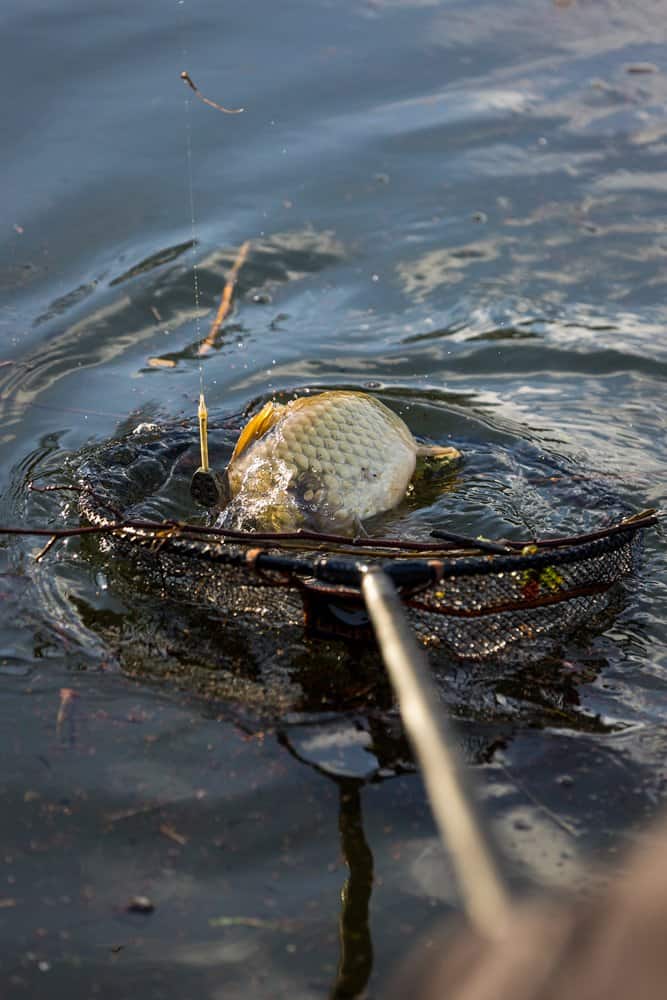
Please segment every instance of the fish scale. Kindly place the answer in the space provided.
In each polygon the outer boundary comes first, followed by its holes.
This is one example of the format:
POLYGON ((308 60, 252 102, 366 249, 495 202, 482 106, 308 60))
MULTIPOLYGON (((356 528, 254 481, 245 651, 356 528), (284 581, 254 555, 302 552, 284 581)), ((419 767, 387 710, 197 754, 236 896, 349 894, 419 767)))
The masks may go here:
POLYGON ((242 431, 226 472, 231 500, 223 512, 219 523, 226 527, 262 530, 293 530, 300 527, 343 532, 359 528, 362 521, 393 507, 405 496, 419 454, 430 453, 449 460, 460 456, 456 449, 419 445, 402 419, 376 398, 361 392, 332 390, 311 396, 298 397, 285 405, 268 402, 242 431))

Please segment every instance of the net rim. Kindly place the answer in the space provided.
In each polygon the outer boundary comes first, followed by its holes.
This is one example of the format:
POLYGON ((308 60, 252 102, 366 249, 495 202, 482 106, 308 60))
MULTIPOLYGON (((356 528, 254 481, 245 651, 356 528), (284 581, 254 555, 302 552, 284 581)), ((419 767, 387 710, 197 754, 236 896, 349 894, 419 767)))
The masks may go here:
POLYGON ((398 586, 410 588, 427 586, 448 578, 544 570, 595 558, 617 550, 630 543, 640 531, 657 523, 660 513, 652 508, 643 510, 596 532, 572 536, 516 542, 487 542, 454 536, 472 545, 470 549, 456 549, 455 545, 411 540, 348 538, 309 531, 285 533, 242 532, 196 525, 174 520, 156 522, 125 518, 84 481, 79 498, 79 514, 99 533, 116 537, 145 552, 166 553, 185 559, 200 558, 210 563, 247 568, 250 573, 277 573, 280 577, 312 578, 328 583, 357 588, 368 566, 380 564, 398 586), (349 557, 349 549, 359 550, 359 556, 349 557), (527 546, 538 551, 525 552, 527 546))

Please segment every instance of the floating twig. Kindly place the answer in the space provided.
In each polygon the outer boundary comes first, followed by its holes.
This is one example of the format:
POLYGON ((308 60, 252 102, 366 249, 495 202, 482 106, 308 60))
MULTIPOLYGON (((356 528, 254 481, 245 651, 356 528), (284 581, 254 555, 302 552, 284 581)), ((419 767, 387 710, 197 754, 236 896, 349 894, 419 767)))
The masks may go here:
POLYGON ((226 114, 239 114, 244 112, 245 108, 231 109, 227 108, 213 101, 202 94, 194 83, 190 76, 186 71, 182 71, 180 77, 192 90, 201 101, 217 110, 226 114))
POLYGON ((177 831, 171 826, 169 824, 163 823, 159 828, 161 834, 181 846, 186 846, 188 842, 188 838, 177 831))
POLYGON ((207 337, 202 342, 197 353, 201 356, 207 353, 214 346, 217 335, 223 322, 230 311, 233 294, 239 273, 247 257, 250 246, 250 241, 245 241, 240 247, 222 293, 219 307, 207 337))
POLYGON ((41 560, 56 543, 58 540, 57 536, 52 535, 45 545, 40 550, 35 557, 35 562, 40 562, 41 560))

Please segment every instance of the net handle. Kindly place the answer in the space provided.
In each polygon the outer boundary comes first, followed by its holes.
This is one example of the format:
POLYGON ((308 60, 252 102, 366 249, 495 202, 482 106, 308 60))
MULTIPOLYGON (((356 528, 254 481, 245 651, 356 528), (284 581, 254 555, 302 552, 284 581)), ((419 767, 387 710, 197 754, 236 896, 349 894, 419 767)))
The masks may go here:
POLYGON ((502 937, 509 918, 510 896, 500 865, 500 853, 481 818, 470 781, 457 752, 451 725, 437 709, 438 699, 425 654, 418 646, 393 582, 382 569, 373 567, 364 572, 361 585, 366 607, 400 710, 403 722, 421 768, 429 800, 440 835, 451 855, 463 902, 469 920, 484 937, 493 940, 502 937))

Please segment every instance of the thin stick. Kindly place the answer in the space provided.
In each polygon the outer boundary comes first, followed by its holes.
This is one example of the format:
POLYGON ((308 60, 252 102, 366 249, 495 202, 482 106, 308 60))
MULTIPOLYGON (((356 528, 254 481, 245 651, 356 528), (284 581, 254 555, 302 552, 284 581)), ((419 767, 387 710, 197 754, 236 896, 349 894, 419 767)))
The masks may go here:
POLYGON ((471 922, 484 937, 493 941, 501 938, 506 931, 511 904, 508 890, 496 858, 497 851, 477 813, 476 803, 444 717, 437 710, 438 700, 425 655, 418 646, 395 587, 389 577, 381 569, 368 569, 362 579, 362 592, 386 668, 399 704, 402 719, 419 761, 430 804, 440 833, 451 854, 466 911, 471 922))
POLYGON ((35 562, 39 562, 48 552, 59 539, 56 535, 52 535, 51 537, 35 557, 35 562))
POLYGON ((71 491, 80 493, 89 491, 85 486, 81 485, 57 484, 52 484, 41 486, 37 486, 32 479, 28 482, 27 487, 28 491, 38 493, 42 493, 66 491, 71 491))
POLYGON ((201 101, 217 110, 226 114, 239 114, 244 112, 245 108, 232 109, 226 108, 206 97, 202 94, 194 83, 190 76, 186 71, 182 71, 180 77, 192 90, 201 101))
POLYGON ((207 336, 199 346, 198 354, 202 356, 213 348, 220 328, 231 308, 232 298, 239 273, 247 257, 250 246, 250 241, 244 241, 239 250, 222 293, 219 308, 207 336))
MULTIPOLYGON (((152 533, 170 531, 182 537, 203 536, 256 544, 258 542, 312 542, 316 544, 343 544, 349 547, 394 549, 413 553, 422 551, 432 553, 457 548, 451 543, 432 543, 394 539, 354 538, 339 535, 320 533, 302 529, 291 532, 247 532, 203 526, 174 520, 160 522, 136 519, 125 519, 119 516, 118 520, 99 525, 86 525, 62 529, 8 526, 0 525, 0 535, 53 537, 57 540, 86 535, 113 534, 127 529, 152 533)), ((629 523, 612 526, 604 532, 596 533, 594 537, 611 535, 625 531, 630 527, 641 528, 655 524, 658 519, 654 513, 643 513, 629 523)), ((77 487, 33 487, 34 492, 44 492, 54 489, 73 489, 79 491, 77 487)), ((588 540, 590 536, 571 536, 568 543, 575 545, 588 540)))
POLYGON ((576 535, 551 538, 535 539, 531 541, 512 541, 507 543, 512 546, 520 548, 529 544, 533 544, 539 547, 566 547, 570 545, 584 543, 625 531, 628 527, 639 526, 643 527, 657 523, 664 515, 664 511, 654 508, 647 508, 622 520, 615 525, 592 532, 576 535))
MULTIPOLYGON (((24 528, 0 526, 0 535, 49 537, 53 537, 57 541, 71 537, 76 537, 89 534, 96 534, 113 533, 128 527, 135 527, 129 522, 121 522, 117 523, 110 523, 104 526, 90 525, 55 530, 50 528, 43 529, 39 528, 24 528)), ((140 527, 155 529, 159 525, 148 522, 142 523, 140 527)), ((165 523, 159 526, 164 529, 165 523)))
POLYGON ((514 550, 507 545, 497 542, 493 542, 487 539, 474 538, 439 529, 435 529, 431 531, 431 535, 436 538, 455 543, 461 547, 475 548, 481 551, 499 554, 513 554, 514 550))
POLYGON ((340 535, 320 533, 301 529, 291 532, 246 532, 198 525, 174 520, 157 522, 119 517, 118 521, 110 521, 101 525, 87 525, 71 528, 55 529, 0 526, 0 535, 35 536, 53 536, 58 540, 89 534, 111 534, 129 529, 149 533, 172 531, 183 537, 202 536, 255 544, 259 542, 311 542, 322 545, 342 544, 347 546, 405 551, 412 553, 424 551, 437 554, 454 546, 405 541, 396 539, 350 538, 340 535))

